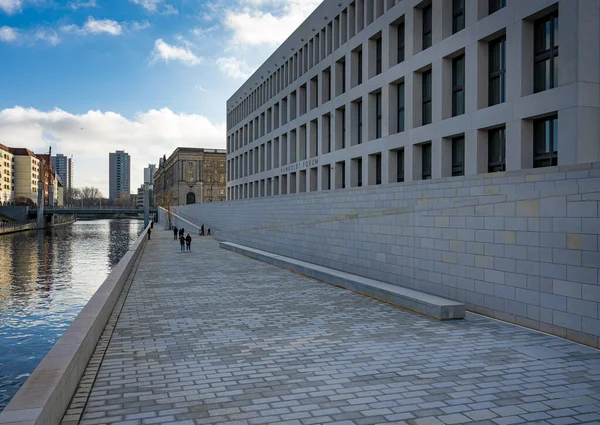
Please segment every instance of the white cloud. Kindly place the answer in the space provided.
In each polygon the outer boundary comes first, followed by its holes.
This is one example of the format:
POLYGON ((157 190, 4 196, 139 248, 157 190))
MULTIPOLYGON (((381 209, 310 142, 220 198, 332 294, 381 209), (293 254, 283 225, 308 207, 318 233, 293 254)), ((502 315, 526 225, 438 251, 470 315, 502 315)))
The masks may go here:
POLYGON ((169 4, 165 4, 163 0, 129 0, 133 3, 140 6, 150 13, 157 13, 165 15, 174 15, 180 12, 173 6, 169 4))
POLYGON ((254 71, 245 61, 238 59, 234 57, 221 57, 216 60, 216 62, 220 70, 220 71, 233 78, 244 80, 250 77, 254 71))
POLYGON ((139 5, 145 9, 150 12, 156 12, 160 3, 162 3, 162 0, 129 0, 133 3, 139 5))
POLYGON ((17 31, 14 29, 10 27, 6 26, 2 26, 1 28, 0 26, 0 41, 7 42, 12 42, 17 40, 17 31))
POLYGON ((115 21, 106 19, 104 20, 96 20, 92 17, 89 17, 85 23, 83 27, 84 32, 95 34, 106 33, 112 35, 121 35, 122 31, 121 24, 115 21))
POLYGON ((281 44, 306 18, 321 2, 321 0, 240 0, 238 7, 227 9, 223 19, 224 26, 232 31, 232 44, 239 46, 253 46, 268 45, 272 46, 281 44))
POLYGON ((41 40, 53 46, 55 46, 60 43, 61 40, 57 33, 53 30, 44 29, 40 28, 33 32, 32 36, 33 40, 41 40))
POLYGON ((169 16, 170 15, 176 15, 179 13, 178 9, 173 6, 169 4, 166 4, 162 10, 161 14, 169 16))
POLYGON ((99 188, 106 197, 108 193, 108 153, 123 149, 131 155, 132 161, 131 187, 133 192, 142 183, 144 167, 149 163, 156 163, 158 158, 164 154, 168 156, 178 146, 214 148, 225 148, 225 123, 215 124, 202 115, 190 114, 177 114, 166 108, 139 113, 131 120, 114 112, 90 111, 84 114, 77 115, 58 109, 50 111, 42 111, 32 108, 15 107, 0 111, 0 143, 15 147, 26 147, 36 152, 46 152, 51 144, 53 152, 74 155, 77 187, 93 185, 99 188))
POLYGON ((152 62, 160 61, 161 60, 165 62, 175 61, 179 61, 188 66, 193 66, 197 65, 201 62, 201 58, 195 55, 191 50, 189 45, 181 46, 175 46, 167 43, 162 39, 157 39, 152 54, 152 62))
POLYGON ((151 25, 147 21, 141 22, 134 21, 130 22, 119 22, 107 19, 101 20, 97 20, 90 16, 87 20, 81 27, 77 25, 66 25, 61 27, 60 30, 65 33, 75 33, 81 35, 86 35, 91 34, 95 35, 102 34, 108 34, 114 36, 122 35, 126 31, 139 31, 147 28, 151 25))
POLYGON ((72 9, 75 10, 81 8, 93 8, 97 7, 96 0, 73 0, 73 1, 68 2, 67 7, 72 9))
POLYGON ((0 9, 4 11, 5 13, 10 14, 16 13, 21 11, 22 7, 22 0, 0 0, 0 9))

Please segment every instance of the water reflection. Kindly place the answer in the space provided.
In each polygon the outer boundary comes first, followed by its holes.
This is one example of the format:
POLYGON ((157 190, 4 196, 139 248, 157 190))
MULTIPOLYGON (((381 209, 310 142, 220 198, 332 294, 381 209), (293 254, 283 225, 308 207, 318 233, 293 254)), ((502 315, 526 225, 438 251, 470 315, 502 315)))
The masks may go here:
POLYGON ((0 236, 0 411, 3 408, 104 280, 110 271, 119 261, 142 230, 143 222, 138 220, 98 220, 94 221, 80 221, 72 225, 36 232, 32 231, 0 236))

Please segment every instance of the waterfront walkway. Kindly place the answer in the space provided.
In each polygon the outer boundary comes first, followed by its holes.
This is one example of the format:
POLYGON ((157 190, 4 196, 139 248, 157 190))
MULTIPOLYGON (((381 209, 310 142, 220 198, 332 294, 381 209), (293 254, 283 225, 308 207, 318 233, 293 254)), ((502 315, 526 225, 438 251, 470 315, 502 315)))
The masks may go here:
POLYGON ((245 424, 365 424, 388 423, 424 425, 471 423, 494 424, 536 423, 557 425, 577 423, 600 424, 600 352, 574 343, 468 313, 464 321, 440 322, 377 301, 219 248, 214 239, 195 236, 191 253, 181 253, 171 233, 156 228, 144 252, 83 413, 82 424, 124 423, 129 424, 173 423, 184 424, 226 423, 245 424))

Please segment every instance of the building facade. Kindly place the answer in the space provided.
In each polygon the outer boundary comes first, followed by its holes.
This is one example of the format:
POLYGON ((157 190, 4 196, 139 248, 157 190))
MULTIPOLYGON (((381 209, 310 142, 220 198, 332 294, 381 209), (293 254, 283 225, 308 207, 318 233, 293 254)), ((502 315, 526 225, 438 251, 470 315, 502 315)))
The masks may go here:
POLYGON ((0 144, 0 203, 5 204, 14 201, 15 185, 14 162, 13 155, 9 147, 0 144))
POLYGON ((109 153, 109 199, 113 201, 126 196, 129 201, 130 191, 131 163, 131 159, 129 154, 123 151, 117 151, 113 153, 109 153))
POLYGON ((69 201, 74 182, 74 163, 73 159, 66 156, 62 154, 58 154, 52 157, 52 166, 54 170, 59 177, 62 183, 63 191, 63 197, 68 201, 69 201))
POLYGON ((600 161, 600 0, 342 0, 323 2, 227 102, 227 199, 240 199, 424 180, 600 161))
POLYGON ((154 195, 156 205, 160 205, 162 199, 166 196, 170 197, 172 205, 181 205, 224 201, 226 197, 226 150, 181 147, 176 149, 168 159, 164 158, 159 161, 159 167, 154 176, 154 195))
POLYGON ((14 160, 14 166, 15 186, 14 197, 17 202, 21 198, 29 199, 36 204, 38 203, 38 182, 41 177, 41 161, 33 152, 25 148, 11 148, 14 160))
POLYGON ((147 183, 152 184, 153 182, 153 177, 157 169, 155 164, 149 164, 148 167, 144 168, 144 183, 147 183))

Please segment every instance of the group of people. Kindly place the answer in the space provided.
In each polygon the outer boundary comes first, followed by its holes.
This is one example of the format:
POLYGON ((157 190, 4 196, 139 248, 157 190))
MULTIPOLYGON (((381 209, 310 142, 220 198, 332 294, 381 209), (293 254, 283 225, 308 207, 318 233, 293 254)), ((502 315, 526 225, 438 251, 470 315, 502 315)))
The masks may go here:
POLYGON ((191 251, 191 243, 192 239, 189 233, 184 238, 185 230, 182 226, 181 230, 176 227, 173 228, 174 240, 177 240, 177 236, 179 235, 179 240, 181 248, 181 251, 191 251))

